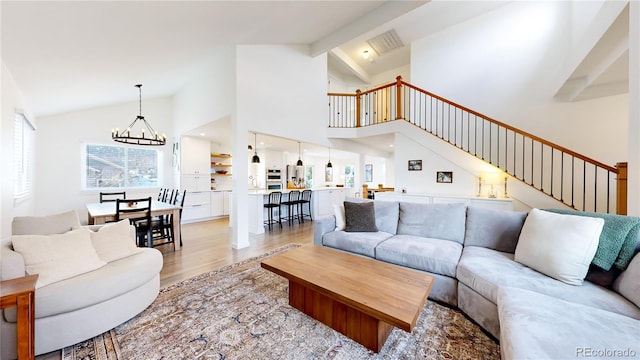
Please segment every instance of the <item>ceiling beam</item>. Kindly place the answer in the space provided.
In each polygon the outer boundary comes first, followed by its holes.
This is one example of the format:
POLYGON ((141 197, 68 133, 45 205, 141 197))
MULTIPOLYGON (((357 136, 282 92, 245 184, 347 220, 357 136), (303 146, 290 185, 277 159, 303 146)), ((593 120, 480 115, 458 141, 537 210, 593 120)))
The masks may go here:
POLYGON ((341 63, 350 70, 352 74, 362 81, 366 83, 370 83, 371 79, 370 75, 360 66, 348 55, 343 51, 339 48, 334 48, 329 51, 329 55, 341 63))
POLYGON ((576 42, 570 55, 574 57, 566 63, 561 75, 557 77, 557 82, 554 86, 556 96, 561 96, 563 88, 572 75, 583 61, 602 38, 625 8, 629 1, 606 1, 586 30, 580 41, 576 42))
POLYGON ((629 45, 629 37, 628 34, 619 39, 613 49, 605 58, 600 61, 590 70, 586 76, 581 78, 579 84, 572 90, 567 99, 569 101, 574 101, 605 72, 624 55, 628 53, 629 45))
POLYGON ((310 55, 315 57, 343 44, 396 18, 428 2, 429 1, 386 1, 380 6, 368 13, 336 31, 312 43, 310 47, 310 55))

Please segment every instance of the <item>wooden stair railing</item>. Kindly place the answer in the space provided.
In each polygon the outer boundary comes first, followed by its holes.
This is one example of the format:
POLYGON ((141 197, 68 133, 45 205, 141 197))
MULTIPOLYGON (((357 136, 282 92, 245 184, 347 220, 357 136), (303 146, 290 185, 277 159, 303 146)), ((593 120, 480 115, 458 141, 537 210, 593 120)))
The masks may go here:
POLYGON ((627 195, 626 162, 610 166, 499 121, 405 82, 398 76, 395 81, 366 91, 357 90, 355 94, 329 93, 329 128, 350 128, 368 126, 396 120, 404 120, 474 156, 500 169, 512 177, 577 210, 598 212, 626 214, 627 195))

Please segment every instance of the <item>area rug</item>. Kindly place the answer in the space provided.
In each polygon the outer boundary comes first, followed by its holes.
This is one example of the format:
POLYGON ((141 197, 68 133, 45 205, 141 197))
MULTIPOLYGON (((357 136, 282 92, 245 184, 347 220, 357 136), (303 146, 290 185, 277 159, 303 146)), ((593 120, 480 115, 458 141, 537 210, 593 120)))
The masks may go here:
POLYGON ((158 359, 418 359, 500 359, 499 346, 459 311, 430 301, 423 308, 414 331, 410 334, 395 328, 382 350, 376 354, 288 305, 288 282, 283 278, 261 268, 261 260, 297 246, 289 245, 258 257, 249 259, 196 277, 162 289, 157 299, 141 314, 110 331, 88 341, 63 349, 62 358, 66 360, 94 359, 101 360, 158 359))

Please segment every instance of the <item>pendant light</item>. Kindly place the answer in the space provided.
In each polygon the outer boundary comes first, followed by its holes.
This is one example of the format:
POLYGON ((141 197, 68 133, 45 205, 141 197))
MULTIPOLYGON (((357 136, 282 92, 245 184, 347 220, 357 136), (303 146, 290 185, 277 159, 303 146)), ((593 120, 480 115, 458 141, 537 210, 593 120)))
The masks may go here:
POLYGON ((252 158, 252 163, 258 164, 259 162, 260 164, 260 159, 257 153, 257 133, 254 133, 254 154, 252 158))
POLYGON ((151 126, 142 115, 141 106, 141 90, 142 84, 135 85, 139 90, 139 114, 133 122, 121 133, 117 127, 114 131, 112 128, 112 139, 117 142, 139 145, 147 145, 158 146, 165 145, 166 141, 166 135, 159 136, 158 134, 151 126), (135 125, 139 120, 142 124, 142 130, 140 136, 131 135, 131 132, 135 125), (145 136, 145 127, 148 131, 148 137, 145 136))
POLYGON ((332 164, 330 158, 330 146, 329 148, 329 160, 326 166, 328 168, 332 168, 332 164))
POLYGON ((296 164, 298 166, 303 166, 303 163, 301 159, 300 142, 298 142, 299 148, 299 158, 296 164))

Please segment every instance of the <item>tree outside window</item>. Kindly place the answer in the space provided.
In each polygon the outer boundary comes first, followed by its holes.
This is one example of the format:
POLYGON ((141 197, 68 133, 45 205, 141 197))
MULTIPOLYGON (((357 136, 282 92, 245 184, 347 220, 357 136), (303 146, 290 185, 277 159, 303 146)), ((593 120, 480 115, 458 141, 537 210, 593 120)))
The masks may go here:
POLYGON ((159 183, 159 155, 157 150, 153 149, 118 146, 87 144, 85 150, 85 167, 83 183, 86 189, 140 188, 147 187, 157 187, 159 183))

